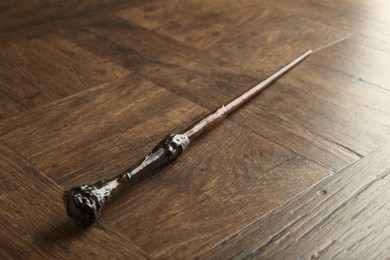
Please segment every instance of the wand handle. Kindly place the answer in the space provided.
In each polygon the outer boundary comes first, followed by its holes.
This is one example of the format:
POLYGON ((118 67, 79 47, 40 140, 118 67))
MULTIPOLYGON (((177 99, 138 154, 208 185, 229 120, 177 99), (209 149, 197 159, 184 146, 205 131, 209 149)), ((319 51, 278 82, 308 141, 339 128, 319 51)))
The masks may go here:
POLYGON ((155 169, 170 162, 183 152, 190 142, 187 136, 183 134, 176 134, 168 136, 158 143, 158 145, 147 155, 143 159, 126 171, 126 173, 120 175, 113 179, 98 182, 92 185, 85 185, 65 191, 63 198, 68 215, 80 226, 87 227, 93 224, 97 219, 101 215, 102 211, 114 195, 120 193, 120 191, 150 176, 155 169))

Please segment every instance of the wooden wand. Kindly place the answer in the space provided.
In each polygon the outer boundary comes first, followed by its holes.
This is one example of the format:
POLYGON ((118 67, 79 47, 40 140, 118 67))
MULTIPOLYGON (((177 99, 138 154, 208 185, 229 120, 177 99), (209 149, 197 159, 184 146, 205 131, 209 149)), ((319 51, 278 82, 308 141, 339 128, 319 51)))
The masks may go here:
POLYGON ((311 54, 312 50, 309 50, 259 84, 255 86, 221 107, 177 134, 171 134, 166 137, 147 155, 140 161, 123 174, 112 179, 100 181, 92 185, 83 185, 64 192, 63 198, 67 213, 80 227, 87 227, 93 224, 101 214, 103 209, 114 195, 120 194, 123 189, 127 188, 151 175, 155 169, 174 160, 193 141, 201 134, 211 129, 228 115, 264 89, 277 79, 311 54))

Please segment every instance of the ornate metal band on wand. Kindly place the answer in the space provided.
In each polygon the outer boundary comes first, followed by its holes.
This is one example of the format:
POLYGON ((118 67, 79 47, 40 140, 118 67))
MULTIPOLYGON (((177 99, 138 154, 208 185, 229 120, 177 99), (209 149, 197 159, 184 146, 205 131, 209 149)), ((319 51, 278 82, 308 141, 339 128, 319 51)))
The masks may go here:
POLYGON ((101 181, 91 185, 84 185, 64 192, 63 200, 68 214, 79 226, 87 227, 93 224, 101 214, 103 210, 110 200, 116 194, 120 194, 123 189, 127 188, 151 175, 152 171, 173 160, 194 140, 203 133, 211 129, 228 115, 252 98, 292 68, 311 54, 313 50, 310 50, 305 53, 260 83, 226 104, 190 126, 178 134, 171 134, 166 137, 147 155, 140 161, 123 174, 112 179, 101 181))

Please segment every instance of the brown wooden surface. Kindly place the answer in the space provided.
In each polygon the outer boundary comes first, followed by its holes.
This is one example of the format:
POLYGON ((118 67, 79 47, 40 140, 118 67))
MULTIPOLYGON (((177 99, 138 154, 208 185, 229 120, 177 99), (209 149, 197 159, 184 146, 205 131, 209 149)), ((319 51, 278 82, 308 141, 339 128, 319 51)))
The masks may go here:
POLYGON ((73 258, 82 257, 86 258, 95 257, 115 257, 122 258, 129 257, 137 259, 147 258, 147 255, 132 242, 128 240, 107 225, 102 223, 94 228, 85 232, 74 226, 71 222, 63 213, 61 197, 62 189, 36 167, 32 165, 1 141, 0 145, 1 181, 1 211, 2 215, 1 224, 1 245, 2 249, 0 253, 2 258, 63 258, 69 257, 73 258))
POLYGON ((101 1, 33 1, 5 2, 0 4, 0 120, 1 229, 0 252, 1 258, 109 258, 246 258, 355 258, 385 259, 390 257, 390 179, 390 73, 390 0, 358 1, 345 0, 337 1, 282 0, 210 1, 128 1, 105 0, 101 1), (68 219, 63 208, 61 194, 65 189, 117 175, 139 159, 167 134, 176 132, 258 82, 308 49, 315 49, 314 54, 213 130, 198 140, 180 157, 151 178, 135 186, 107 208, 96 225, 86 230, 79 229, 68 219))

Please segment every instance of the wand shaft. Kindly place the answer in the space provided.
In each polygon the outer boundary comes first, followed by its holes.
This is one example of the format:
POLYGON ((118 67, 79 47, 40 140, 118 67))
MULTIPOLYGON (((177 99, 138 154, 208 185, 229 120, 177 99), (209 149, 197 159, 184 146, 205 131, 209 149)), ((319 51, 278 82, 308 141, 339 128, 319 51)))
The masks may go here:
POLYGON ((266 79, 255 86, 251 88, 242 94, 221 107, 183 131, 186 136, 192 141, 200 135, 213 127, 221 121, 228 115, 234 111, 252 98, 271 84, 281 76, 287 72, 311 54, 312 54, 312 50, 310 50, 305 53, 266 79))
POLYGON ((194 140, 203 133, 211 129, 228 115, 253 97, 312 53, 311 49, 265 80, 244 93, 190 126, 178 134, 169 135, 162 140, 152 151, 141 160, 130 168, 124 173, 114 178, 107 180, 99 181, 92 185, 85 185, 68 190, 64 192, 63 200, 68 214, 77 224, 83 227, 87 227, 93 224, 97 219, 101 215, 102 211, 114 195, 119 194, 123 190, 139 182, 153 174, 154 170, 170 162, 183 152, 184 149, 194 140))

